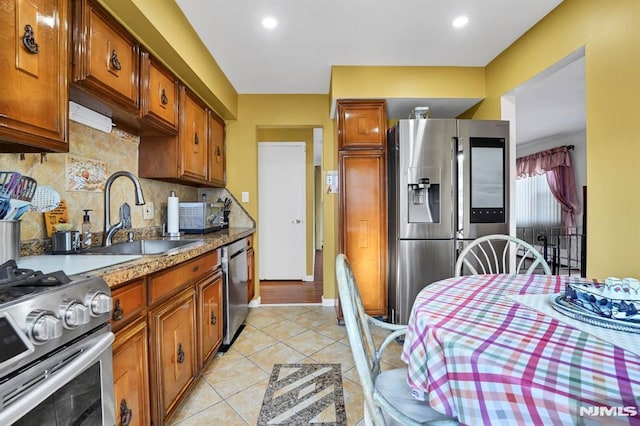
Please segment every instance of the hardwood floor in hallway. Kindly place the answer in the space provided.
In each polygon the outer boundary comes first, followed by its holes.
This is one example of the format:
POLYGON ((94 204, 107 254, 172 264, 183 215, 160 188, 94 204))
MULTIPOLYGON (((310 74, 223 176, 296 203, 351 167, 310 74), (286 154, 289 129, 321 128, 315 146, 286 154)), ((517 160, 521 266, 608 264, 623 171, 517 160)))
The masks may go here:
POLYGON ((322 250, 316 250, 315 254, 314 281, 287 281, 265 280, 260 280, 260 288, 261 304, 292 304, 311 303, 315 304, 322 303, 323 281, 322 271, 323 259, 322 250))

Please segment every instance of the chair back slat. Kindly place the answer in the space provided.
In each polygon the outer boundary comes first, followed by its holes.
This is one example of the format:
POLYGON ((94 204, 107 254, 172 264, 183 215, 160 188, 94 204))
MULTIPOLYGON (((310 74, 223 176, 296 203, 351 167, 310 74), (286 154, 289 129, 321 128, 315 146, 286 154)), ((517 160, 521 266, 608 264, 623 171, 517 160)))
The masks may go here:
POLYGON ((496 234, 478 238, 464 248, 458 257, 455 268, 455 276, 467 274, 521 273, 532 274, 541 269, 543 274, 550 275, 551 271, 545 260, 539 252, 527 242, 508 235, 496 234))
POLYGON ((345 256, 340 253, 336 259, 336 273, 339 294, 343 316, 357 371, 366 405, 371 419, 375 425, 386 425, 380 408, 375 403, 373 398, 375 377, 379 371, 379 364, 375 357, 375 347, 368 322, 352 270, 345 256))

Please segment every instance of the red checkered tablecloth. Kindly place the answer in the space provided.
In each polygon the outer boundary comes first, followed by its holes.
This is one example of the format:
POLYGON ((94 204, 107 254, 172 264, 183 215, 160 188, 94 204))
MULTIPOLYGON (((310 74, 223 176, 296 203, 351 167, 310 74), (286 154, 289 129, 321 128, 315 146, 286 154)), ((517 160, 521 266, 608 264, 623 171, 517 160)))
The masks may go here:
POLYGON ((458 418, 461 423, 473 425, 496 424, 507 425, 600 424, 640 424, 640 357, 511 300, 506 296, 512 294, 549 294, 564 291, 565 283, 578 278, 562 276, 525 275, 476 275, 446 279, 429 285, 420 292, 414 304, 401 358, 408 364, 408 382, 417 397, 423 396, 438 411, 458 418))

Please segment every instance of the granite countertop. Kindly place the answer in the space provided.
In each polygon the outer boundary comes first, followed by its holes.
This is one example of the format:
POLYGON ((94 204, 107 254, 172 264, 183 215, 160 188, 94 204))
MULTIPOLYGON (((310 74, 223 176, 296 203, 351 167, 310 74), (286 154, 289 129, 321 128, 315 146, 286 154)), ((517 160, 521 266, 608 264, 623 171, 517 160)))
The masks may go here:
POLYGON ((202 240, 202 244, 190 245, 169 255, 150 255, 146 256, 132 255, 44 255, 23 257, 18 260, 18 267, 40 270, 45 273, 62 269, 67 275, 100 276, 112 287, 123 283, 164 269, 186 261, 255 233, 255 228, 249 228, 230 228, 206 234, 191 234, 182 236, 178 239, 202 240))

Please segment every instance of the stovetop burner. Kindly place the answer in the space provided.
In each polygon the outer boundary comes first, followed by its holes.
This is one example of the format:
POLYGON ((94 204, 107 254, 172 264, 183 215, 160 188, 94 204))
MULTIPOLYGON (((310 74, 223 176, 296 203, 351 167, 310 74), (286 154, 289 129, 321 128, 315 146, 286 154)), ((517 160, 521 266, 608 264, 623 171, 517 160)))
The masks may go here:
POLYGON ((70 278, 62 271, 57 271, 47 274, 29 269, 19 268, 14 260, 10 260, 0 265, 0 290, 2 290, 19 287, 48 287, 61 285, 71 282, 70 278))

